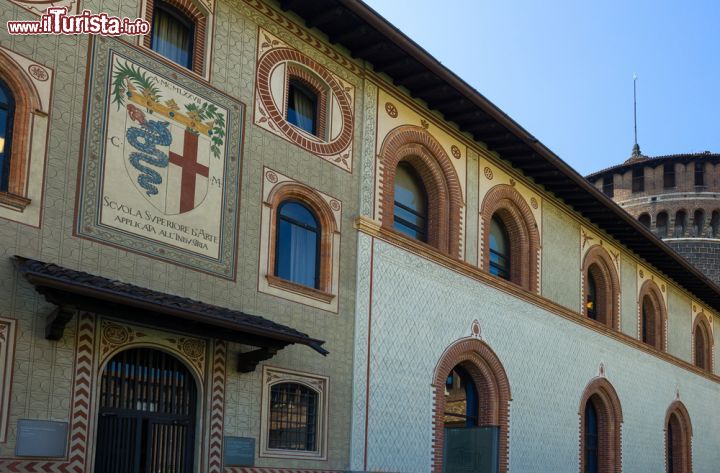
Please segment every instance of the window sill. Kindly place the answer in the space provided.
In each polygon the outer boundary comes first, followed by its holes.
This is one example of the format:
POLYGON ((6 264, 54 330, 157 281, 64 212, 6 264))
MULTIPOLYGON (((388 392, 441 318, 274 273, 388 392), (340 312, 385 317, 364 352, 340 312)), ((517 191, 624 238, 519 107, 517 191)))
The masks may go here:
POLYGON ((286 450, 265 448, 259 456, 267 458, 281 458, 303 460, 303 459, 310 460, 319 460, 323 461, 327 459, 323 453, 319 451, 286 450))
POLYGON ((0 205, 8 207, 12 209, 19 212, 23 212, 26 207, 30 205, 31 199, 5 192, 0 192, 0 205))
POLYGON ((272 287, 291 292, 329 304, 335 297, 335 295, 327 292, 306 286, 292 282, 276 276, 268 274, 266 277, 268 284, 272 287))

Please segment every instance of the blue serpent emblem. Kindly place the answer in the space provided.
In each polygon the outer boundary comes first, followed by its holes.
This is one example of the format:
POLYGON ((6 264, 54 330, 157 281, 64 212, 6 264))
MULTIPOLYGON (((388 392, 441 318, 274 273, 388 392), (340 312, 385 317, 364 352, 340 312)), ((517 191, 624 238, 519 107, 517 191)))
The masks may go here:
POLYGON ((170 123, 143 119, 140 123, 141 127, 132 127, 127 130, 126 135, 128 142, 136 149, 140 151, 130 153, 129 160, 132 166, 141 173, 137 179, 138 184, 145 190, 147 195, 150 196, 158 194, 158 190, 156 186, 162 183, 162 176, 154 169, 142 163, 144 162, 155 167, 164 168, 168 166, 169 159, 167 154, 156 148, 157 145, 168 146, 172 143, 172 135, 168 128, 170 123))

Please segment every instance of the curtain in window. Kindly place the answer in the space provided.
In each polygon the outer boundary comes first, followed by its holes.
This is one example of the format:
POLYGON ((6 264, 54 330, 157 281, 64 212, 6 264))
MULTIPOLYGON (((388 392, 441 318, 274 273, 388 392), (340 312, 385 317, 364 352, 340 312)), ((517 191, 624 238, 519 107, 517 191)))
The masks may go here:
POLYGON ((192 39, 193 31, 189 20, 183 21, 179 18, 179 13, 171 12, 167 6, 160 6, 155 9, 153 17, 152 44, 152 49, 167 58, 187 68, 191 68, 192 64, 192 39))
POLYGON ((276 276, 305 286, 317 288, 318 283, 317 272, 317 264, 319 240, 319 226, 313 214, 302 204, 293 201, 281 204, 278 213, 278 219, 276 261, 276 276))
POLYGON ((305 94, 296 92, 294 95, 294 101, 293 106, 296 112, 299 126, 303 129, 312 133, 313 131, 313 101, 305 94))
POLYGON ((0 79, 0 191, 8 191, 10 160, 10 145, 12 130, 14 110, 14 100, 11 91, 4 82, 0 79))

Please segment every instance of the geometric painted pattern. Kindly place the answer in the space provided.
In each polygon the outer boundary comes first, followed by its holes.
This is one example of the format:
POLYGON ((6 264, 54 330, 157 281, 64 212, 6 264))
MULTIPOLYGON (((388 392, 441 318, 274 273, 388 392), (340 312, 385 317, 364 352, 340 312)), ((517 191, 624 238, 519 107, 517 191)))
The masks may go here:
POLYGON ((0 442, 4 442, 6 438, 10 397, 10 386, 14 357, 14 350, 16 323, 15 319, 8 319, 0 318, 0 419, 0 442))
POLYGON ((225 341, 220 340, 216 340, 214 346, 212 378, 212 393, 211 406, 209 454, 209 473, 222 473, 223 426, 225 389, 226 345, 225 341))
POLYGON ((88 313, 80 313, 78 323, 77 342, 70 432, 69 458, 62 460, 46 461, 48 460, 4 459, 0 460, 0 471, 33 473, 42 472, 82 473, 86 462, 89 423, 91 418, 90 398, 91 394, 93 356, 95 340, 95 316, 88 313))
MULTIPOLYGON (((106 346, 107 342, 98 332, 112 327, 116 334, 119 327, 136 334, 153 335, 151 329, 142 329, 148 334, 143 334, 132 326, 101 320, 92 313, 81 312, 78 317, 78 321, 71 415, 68 454, 65 459, 43 460, 12 458, 0 458, 0 472, 23 473, 83 473, 92 471, 89 450, 93 416, 92 399, 94 387, 93 371, 102 366, 101 357, 109 355, 110 349, 106 346)), ((210 409, 211 424, 209 431, 208 473, 222 473, 222 452, 225 387, 226 343, 220 340, 214 341, 211 388, 212 394, 210 409)), ((158 342, 187 360, 187 350, 183 351, 177 340, 191 340, 185 339, 149 336, 144 344, 151 340, 155 346, 158 342)), ((128 346, 138 342, 129 338, 122 343, 112 344, 112 349, 128 346)), ((204 369, 198 373, 202 381, 204 373, 204 369)))

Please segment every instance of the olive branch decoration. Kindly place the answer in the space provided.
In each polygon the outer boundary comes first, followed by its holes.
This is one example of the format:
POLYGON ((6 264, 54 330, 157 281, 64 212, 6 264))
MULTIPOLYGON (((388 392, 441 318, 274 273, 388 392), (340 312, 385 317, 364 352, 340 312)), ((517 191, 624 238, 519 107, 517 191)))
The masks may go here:
POLYGON ((118 64, 114 71, 113 87, 112 96, 113 94, 112 102, 117 104, 118 109, 125 104, 126 96, 129 93, 126 86, 126 81, 130 82, 140 89, 140 93, 156 101, 160 99, 160 92, 156 85, 156 80, 132 65, 128 66, 127 62, 124 64, 118 64))
POLYGON ((223 145, 223 139, 225 136, 225 125, 224 116, 220 113, 215 105, 204 101, 199 107, 196 103, 185 104, 185 108, 189 115, 195 119, 203 122, 212 121, 213 127, 209 132, 211 140, 211 151, 215 158, 219 158, 221 153, 220 147, 223 145))
MULTIPOLYGON (((116 104, 118 109, 125 104, 129 95, 128 84, 133 84, 141 94, 154 102, 158 102, 161 97, 156 79, 133 65, 123 64, 117 64, 113 72, 112 91, 112 103, 116 104)), ((225 121, 224 116, 213 103, 204 102, 201 106, 194 103, 184 104, 187 113, 193 120, 203 123, 211 122, 212 126, 208 133, 211 140, 211 151, 214 157, 219 159, 221 155, 221 148, 224 142, 225 134, 225 121)), ((189 130, 196 134, 195 130, 189 130)))

